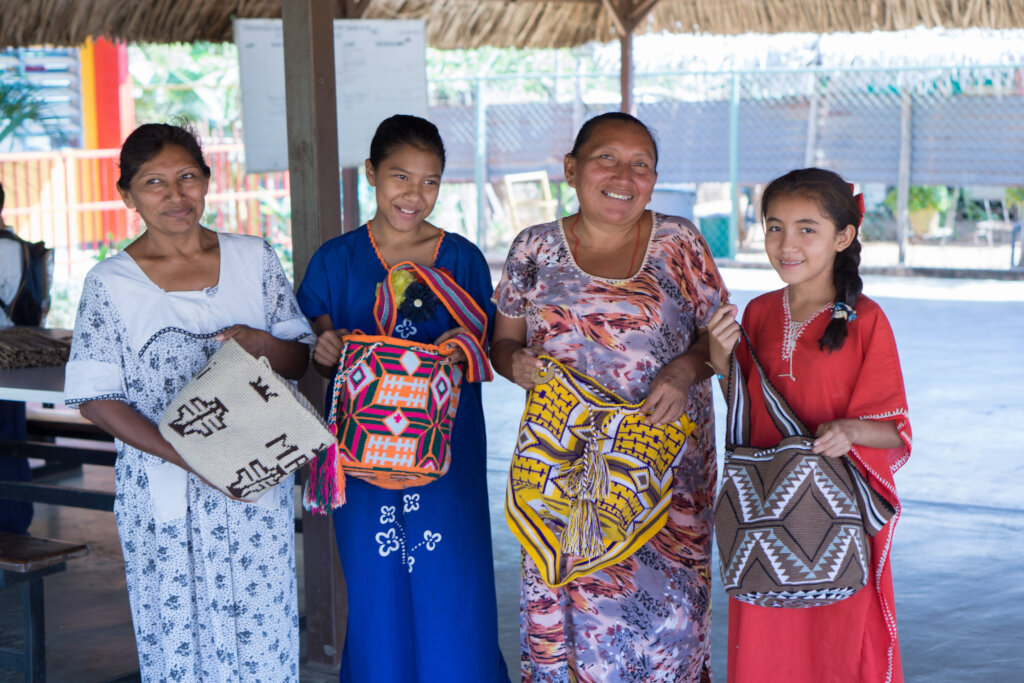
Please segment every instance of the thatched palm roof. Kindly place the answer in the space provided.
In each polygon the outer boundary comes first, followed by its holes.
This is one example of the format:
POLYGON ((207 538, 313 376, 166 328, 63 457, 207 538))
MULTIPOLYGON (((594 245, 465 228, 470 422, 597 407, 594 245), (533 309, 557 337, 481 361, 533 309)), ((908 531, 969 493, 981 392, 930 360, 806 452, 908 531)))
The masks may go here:
MULTIPOLYGON (((611 7, 631 6, 641 19, 636 31, 700 32, 726 34, 793 31, 826 32, 906 29, 918 26, 1024 28, 1024 2, 1018 0, 475 0, 336 0, 337 16, 362 16, 366 18, 418 18, 427 20, 428 44, 440 48, 461 48, 488 45, 503 47, 563 47, 616 38, 617 22, 611 7)), ((0 0, 0 47, 42 44, 77 45, 92 35, 132 41, 175 42, 232 40, 231 18, 280 18, 282 0, 0 0)))

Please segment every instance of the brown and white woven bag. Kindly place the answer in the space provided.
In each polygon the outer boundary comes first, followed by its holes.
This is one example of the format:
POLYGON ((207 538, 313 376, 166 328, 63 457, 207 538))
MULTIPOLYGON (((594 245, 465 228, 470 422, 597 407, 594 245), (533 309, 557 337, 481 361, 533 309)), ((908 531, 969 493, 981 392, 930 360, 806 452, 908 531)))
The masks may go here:
POLYGON ((767 378, 744 331, 740 328, 760 377, 765 405, 783 440, 768 449, 749 446, 750 409, 747 388, 734 352, 731 357, 726 397, 728 410, 722 486, 714 507, 715 531, 723 587, 730 596, 747 603, 769 607, 811 607, 831 604, 851 596, 865 586, 871 575, 869 538, 882 529, 895 512, 891 505, 873 490, 849 457, 831 458, 811 452, 814 437, 767 378))
POLYGON ((171 400, 160 421, 159 430, 192 469, 225 494, 253 501, 329 446, 335 440, 319 413, 293 385, 272 370, 266 358, 255 358, 230 338, 208 361, 204 368, 171 400))

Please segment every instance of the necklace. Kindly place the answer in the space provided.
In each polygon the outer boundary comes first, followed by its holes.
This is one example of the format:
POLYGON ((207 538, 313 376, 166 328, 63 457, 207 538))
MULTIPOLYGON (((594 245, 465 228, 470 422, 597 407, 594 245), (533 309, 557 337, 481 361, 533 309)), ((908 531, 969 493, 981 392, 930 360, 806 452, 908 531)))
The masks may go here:
MULTIPOLYGON (((639 251, 640 239, 640 228, 639 224, 640 220, 639 217, 635 225, 636 235, 636 240, 628 271, 627 277, 634 275, 634 269, 635 260, 639 251)), ((579 239, 575 232, 575 228, 581 217, 580 211, 569 228, 570 233, 574 240, 574 245, 572 249, 572 255, 574 260, 578 262, 577 255, 579 244, 579 239)))

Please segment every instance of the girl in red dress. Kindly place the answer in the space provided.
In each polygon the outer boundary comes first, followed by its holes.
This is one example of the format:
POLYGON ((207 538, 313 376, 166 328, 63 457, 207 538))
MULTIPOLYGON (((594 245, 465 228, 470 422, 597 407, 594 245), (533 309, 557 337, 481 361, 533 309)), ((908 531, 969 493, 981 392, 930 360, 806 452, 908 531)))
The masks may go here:
MULTIPOLYGON (((755 298, 744 310, 743 326, 770 379, 803 422, 816 434, 813 451, 831 458, 848 454, 870 483, 897 510, 887 525, 871 541, 872 576, 866 587, 834 605, 805 608, 770 608, 729 600, 728 681, 742 683, 902 682, 889 554, 893 530, 901 512, 892 474, 910 458, 911 438, 903 380, 893 334, 888 321, 878 304, 861 294, 862 282, 858 272, 861 247, 857 235, 863 212, 863 204, 844 180, 831 171, 812 168, 793 171, 769 183, 762 196, 766 255, 787 287, 755 298)), ((753 370, 749 348, 743 342, 735 350, 750 393, 751 446, 770 447, 781 439, 766 410, 757 372, 753 370)), ((711 363, 720 377, 728 371, 729 357, 740 336, 736 306, 726 304, 713 315, 709 323, 711 363)))

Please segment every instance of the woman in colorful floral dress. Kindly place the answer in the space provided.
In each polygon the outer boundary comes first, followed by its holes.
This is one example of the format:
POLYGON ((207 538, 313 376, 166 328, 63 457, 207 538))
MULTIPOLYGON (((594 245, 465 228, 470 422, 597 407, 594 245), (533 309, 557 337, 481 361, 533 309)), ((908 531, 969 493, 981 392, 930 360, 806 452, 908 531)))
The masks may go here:
POLYGON ((523 551, 521 593, 521 660, 523 680, 538 683, 578 681, 709 681, 710 524, 716 477, 714 434, 706 335, 701 329, 726 293, 706 244, 689 220, 646 211, 656 179, 657 147, 647 126, 627 114, 612 113, 587 121, 565 159, 565 178, 577 191, 581 211, 576 215, 523 230, 514 241, 495 295, 498 310, 491 356, 495 370, 526 389, 533 388, 538 354, 546 353, 584 373, 630 402, 641 402, 651 424, 666 424, 686 413, 698 426, 683 452, 676 471, 667 523, 652 539, 626 560, 554 589, 545 583, 533 559, 523 551))

